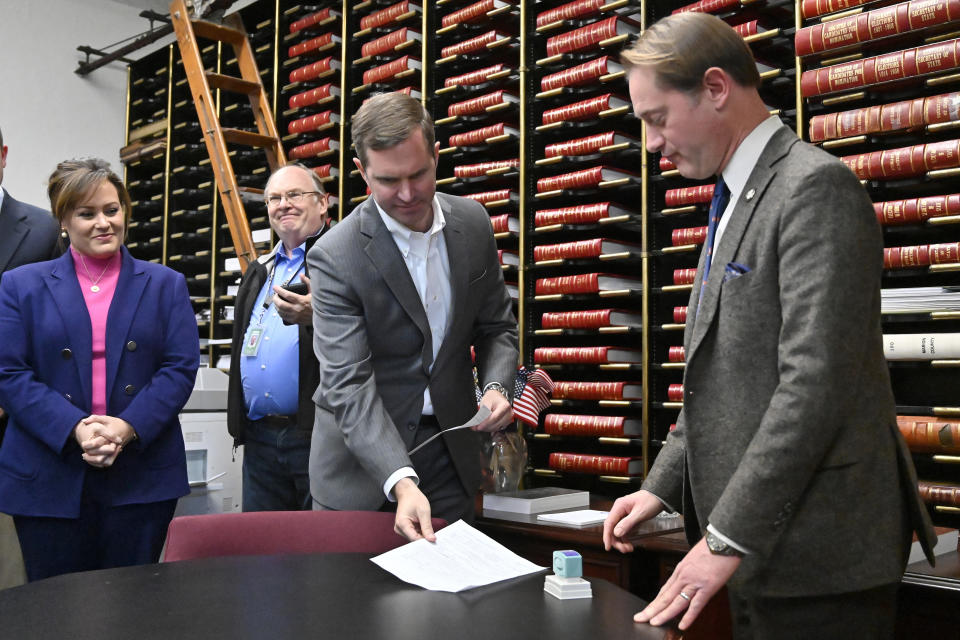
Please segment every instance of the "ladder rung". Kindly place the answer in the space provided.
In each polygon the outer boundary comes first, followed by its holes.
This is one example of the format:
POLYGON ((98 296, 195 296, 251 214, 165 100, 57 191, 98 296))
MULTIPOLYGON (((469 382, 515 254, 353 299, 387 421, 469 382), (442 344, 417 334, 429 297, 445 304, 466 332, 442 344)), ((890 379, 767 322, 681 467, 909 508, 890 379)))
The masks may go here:
POLYGON ((232 76, 208 72, 204 73, 211 88, 217 88, 236 93, 250 95, 258 95, 260 91, 261 85, 257 82, 252 82, 232 76))
POLYGON ((279 144, 274 138, 257 133, 236 129, 224 128, 222 132, 225 140, 230 143, 239 144, 253 147, 268 148, 279 144))
POLYGON ((242 44, 246 38, 244 33, 238 30, 215 23, 203 20, 191 21, 196 35, 210 40, 227 42, 236 45, 242 44))
POLYGON ((249 202, 262 202, 262 198, 264 193, 264 189, 259 188, 238 186, 237 190, 242 200, 249 202))

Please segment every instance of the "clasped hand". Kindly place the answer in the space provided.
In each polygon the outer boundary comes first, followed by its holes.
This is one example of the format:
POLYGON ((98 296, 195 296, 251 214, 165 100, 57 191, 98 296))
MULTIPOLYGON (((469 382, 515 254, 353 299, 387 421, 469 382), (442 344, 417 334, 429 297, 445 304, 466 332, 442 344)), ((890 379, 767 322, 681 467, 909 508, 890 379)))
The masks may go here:
POLYGON ((85 462, 96 468, 106 468, 112 466, 125 445, 134 438, 135 432, 131 425, 122 419, 111 416, 97 415, 91 415, 79 422, 74 429, 74 436, 83 451, 82 456, 85 462))

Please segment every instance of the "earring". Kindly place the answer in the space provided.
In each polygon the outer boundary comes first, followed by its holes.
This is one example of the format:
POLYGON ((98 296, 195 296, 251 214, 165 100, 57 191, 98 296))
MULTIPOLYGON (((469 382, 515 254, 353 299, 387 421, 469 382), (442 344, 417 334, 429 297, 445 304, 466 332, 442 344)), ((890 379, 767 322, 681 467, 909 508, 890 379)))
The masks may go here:
POLYGON ((65 228, 61 228, 60 236, 62 239, 66 239, 68 238, 68 234, 65 228))

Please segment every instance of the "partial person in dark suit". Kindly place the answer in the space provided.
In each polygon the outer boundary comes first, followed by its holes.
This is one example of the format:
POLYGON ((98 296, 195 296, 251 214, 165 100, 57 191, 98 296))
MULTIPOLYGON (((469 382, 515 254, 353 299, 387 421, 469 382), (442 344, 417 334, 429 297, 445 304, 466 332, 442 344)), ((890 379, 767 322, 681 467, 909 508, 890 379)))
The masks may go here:
POLYGON ((4 446, 0 450, 0 510, 13 515, 30 581, 69 572, 156 562, 178 498, 188 492, 185 452, 178 417, 192 390, 199 359, 198 332, 184 277, 169 268, 133 259, 122 245, 131 206, 124 184, 102 159, 63 161, 51 176, 48 187, 52 210, 70 239, 70 250, 56 260, 22 266, 5 274, 0 286, 0 402, 11 417, 4 446))
MULTIPOLYGON (((0 187, 0 281, 4 272, 21 265, 50 259, 60 254, 57 243, 58 231, 57 225, 50 213, 34 206, 17 201, 4 189, 0 187)), ((0 514, 0 589, 22 583, 25 578, 21 555, 12 520, 5 514, 0 514)), ((0 185, 2 185, 8 150, 0 129, 0 185)), ((4 409, 0 405, 0 446, 3 440, 8 418, 4 409)))
POLYGON ((853 174, 838 159, 802 141, 769 112, 758 93, 760 81, 749 47, 725 22, 708 14, 683 13, 660 20, 623 54, 634 112, 646 125, 647 149, 671 160, 686 178, 719 177, 708 232, 690 299, 684 339, 686 358, 683 410, 640 491, 617 500, 604 525, 604 545, 626 551, 633 549, 626 539, 634 525, 668 507, 682 511, 691 548, 656 597, 635 619, 660 624, 684 612, 679 628, 686 629, 721 586, 728 584, 736 638, 893 638, 897 589, 915 529, 929 556, 933 529, 918 497, 914 467, 896 425, 894 400, 882 346, 880 312, 882 238, 869 198, 853 174))
POLYGON ((513 386, 517 363, 517 328, 499 264, 491 224, 484 207, 471 200, 435 193, 438 152, 432 121, 419 102, 398 92, 372 97, 352 118, 352 137, 358 154, 355 163, 373 195, 316 243, 308 254, 313 290, 315 351, 320 365, 320 385, 314 397, 317 406, 310 461, 311 489, 315 508, 349 510, 396 509, 396 531, 410 539, 435 539, 430 523, 431 514, 448 520, 470 519, 480 479, 479 434, 466 429, 443 435, 412 456, 407 452, 441 431, 467 422, 477 410, 470 347, 475 347, 483 404, 493 413, 474 429, 493 432, 512 422, 512 411, 507 389, 513 386))
POLYGON ((306 252, 327 228, 328 197, 315 171, 293 162, 271 174, 264 191, 270 225, 279 240, 273 250, 252 263, 245 272, 236 296, 228 402, 228 427, 236 445, 244 445, 242 510, 246 511, 311 509, 308 464, 315 406, 311 398, 319 382, 318 364, 314 355, 311 299, 305 261, 306 252), (290 292, 284 286, 303 282, 305 293, 290 292))

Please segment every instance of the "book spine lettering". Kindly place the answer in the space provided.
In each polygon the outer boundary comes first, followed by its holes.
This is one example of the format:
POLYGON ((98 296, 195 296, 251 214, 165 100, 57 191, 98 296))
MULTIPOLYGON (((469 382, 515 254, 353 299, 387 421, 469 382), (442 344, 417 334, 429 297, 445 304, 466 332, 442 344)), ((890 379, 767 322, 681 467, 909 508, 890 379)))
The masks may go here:
POLYGON ((448 143, 449 147, 468 146, 473 146, 483 144, 486 139, 503 134, 505 129, 505 123, 498 123, 486 127, 458 134, 454 134, 449 138, 448 143))
POLYGON ((363 30, 384 25, 393 20, 397 17, 409 11, 409 2, 405 0, 396 4, 363 17, 360 21, 360 28, 363 30))
POLYGON ((696 272, 696 268, 685 268, 681 269, 675 269, 673 273, 673 281, 675 285, 680 285, 691 284, 695 281, 696 272))
POLYGON ((367 57, 372 56, 391 51, 407 39, 408 28, 404 27, 366 43, 361 48, 361 57, 367 57))
POLYGON ((449 104, 448 111, 448 116, 466 115, 475 114, 482 112, 488 107, 495 105, 500 104, 504 101, 504 90, 499 90, 488 94, 457 103, 449 104))
POLYGON ((597 12, 601 6, 605 4, 607 0, 576 0, 575 2, 571 2, 541 13, 537 15, 536 26, 539 27, 561 20, 584 16, 597 12))
POLYGON ((594 167, 584 170, 538 179, 537 184, 537 191, 541 193, 551 191, 562 189, 573 189, 595 187, 602 181, 602 167, 594 167))
POLYGON ((470 21, 478 18, 494 8, 494 0, 481 0, 481 1, 470 5, 452 13, 443 16, 441 20, 442 27, 447 27, 452 25, 470 21))
POLYGON ((538 279, 535 286, 536 295, 563 294, 572 294, 595 293, 599 290, 598 274, 594 273, 588 274, 581 274, 538 279))
POLYGON ((441 57, 444 58, 454 55, 459 55, 475 51, 484 49, 486 45, 496 40, 500 34, 495 30, 480 35, 443 48, 441 50, 441 57))
POLYGON ((602 239, 592 239, 549 245, 539 245, 534 247, 534 257, 535 261, 542 261, 556 259, 571 259, 596 257, 601 254, 602 244, 602 239))
POLYGON ((559 35, 548 38, 546 48, 548 57, 563 53, 568 53, 589 47, 616 35, 618 18, 614 16, 559 35))
POLYGON ((674 229, 671 234, 671 240, 672 246, 680 246, 692 244, 700 244, 705 241, 707 233, 707 226, 698 227, 674 229))
POLYGON ((497 64, 467 73, 447 78, 443 81, 445 87, 460 85, 461 86, 468 86, 482 83, 490 75, 505 70, 505 65, 501 64, 497 64))
POLYGON ((549 91, 553 89, 568 86, 578 86, 595 80, 607 73, 608 55, 546 76, 541 81, 541 91, 549 91))
POLYGON ((608 216, 610 203, 600 203, 587 205, 579 205, 555 209, 535 211, 535 226, 540 227, 555 224, 587 224, 594 223, 608 216))
POLYGON ((551 452, 548 461, 550 468, 559 471, 564 471, 602 475, 628 475, 630 457, 604 456, 555 452, 551 452))
POLYGON ((544 432, 553 435, 585 436, 592 437, 615 437, 623 435, 624 417, 620 416, 599 416, 572 414, 548 414, 544 419, 544 432))
POLYGON ((290 33, 295 33, 314 25, 327 19, 330 17, 330 9, 328 8, 309 15, 290 24, 289 29, 290 33))
POLYGON ((563 312, 546 312, 542 314, 541 323, 542 328, 547 329, 565 328, 570 329, 589 329, 609 326, 612 309, 603 310, 563 312))
POLYGON ((615 133, 611 131, 559 143, 550 144, 545 147, 545 157, 583 155, 595 152, 605 146, 613 144, 615 133))

